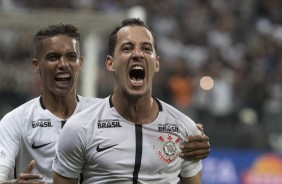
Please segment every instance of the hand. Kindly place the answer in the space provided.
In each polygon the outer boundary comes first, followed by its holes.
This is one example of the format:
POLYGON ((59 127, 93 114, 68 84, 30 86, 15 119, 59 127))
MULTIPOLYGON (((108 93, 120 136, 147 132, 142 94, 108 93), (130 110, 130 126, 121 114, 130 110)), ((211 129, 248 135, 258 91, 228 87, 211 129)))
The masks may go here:
POLYGON ((42 181, 38 181, 44 177, 40 174, 31 174, 31 172, 34 168, 35 166, 35 162, 33 159, 20 175, 18 179, 17 179, 15 183, 18 184, 46 184, 46 183, 42 181))
POLYGON ((204 133, 203 125, 199 123, 198 125, 197 123, 197 127, 202 133, 202 135, 189 136, 182 146, 179 147, 183 150, 182 151, 179 156, 186 159, 203 159, 207 158, 210 152, 209 136, 208 138, 204 133))

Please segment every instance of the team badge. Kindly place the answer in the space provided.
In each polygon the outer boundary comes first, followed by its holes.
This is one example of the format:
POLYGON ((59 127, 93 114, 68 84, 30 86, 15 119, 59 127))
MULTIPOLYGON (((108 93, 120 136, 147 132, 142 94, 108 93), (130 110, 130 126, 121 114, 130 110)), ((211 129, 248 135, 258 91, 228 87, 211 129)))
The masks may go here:
POLYGON ((178 155, 177 148, 176 144, 180 141, 180 138, 177 137, 175 140, 172 136, 173 135, 169 133, 167 137, 160 136, 159 139, 161 141, 162 145, 161 149, 158 150, 158 154, 160 158, 160 159, 169 164, 170 163, 175 160, 178 155))

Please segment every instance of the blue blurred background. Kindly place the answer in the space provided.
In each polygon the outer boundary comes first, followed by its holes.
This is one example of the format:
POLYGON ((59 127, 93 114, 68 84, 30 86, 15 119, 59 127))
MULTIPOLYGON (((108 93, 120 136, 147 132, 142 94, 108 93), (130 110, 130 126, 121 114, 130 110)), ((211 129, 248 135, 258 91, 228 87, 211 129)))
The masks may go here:
MULTIPOLYGON (((39 12, 69 12, 94 13, 110 17, 114 16, 119 13, 126 12, 136 5, 141 6, 145 12, 147 23, 154 29, 157 36, 158 52, 161 57, 161 71, 156 77, 154 89, 154 95, 176 107, 194 120, 203 124, 212 146, 210 157, 204 160, 203 177, 203 183, 210 184, 263 184, 282 183, 282 161, 281 157, 282 147, 282 13, 282 0, 276 0, 120 0, 35 0, 1 0, 0 5, 0 71, 0 118, 14 108, 32 98, 39 95, 41 91, 39 78, 32 71, 31 62, 33 55, 32 40, 36 30, 34 19, 41 17, 47 22, 40 22, 46 25, 55 20, 46 20, 39 12), (16 15, 29 15, 33 12, 34 20, 30 18, 23 23, 14 21, 20 18, 16 15)), ((94 89, 96 97, 105 97, 111 94, 113 82, 104 68, 104 60, 106 52, 106 40, 109 32, 103 31, 99 33, 98 57, 95 71, 96 79, 94 89)), ((111 27, 116 25, 106 19, 99 21, 99 27, 111 27)), ((74 14, 72 18, 77 18, 78 14, 74 14)), ((88 18, 86 24, 91 24, 88 18)), ((87 43, 87 36, 83 39, 87 43)))

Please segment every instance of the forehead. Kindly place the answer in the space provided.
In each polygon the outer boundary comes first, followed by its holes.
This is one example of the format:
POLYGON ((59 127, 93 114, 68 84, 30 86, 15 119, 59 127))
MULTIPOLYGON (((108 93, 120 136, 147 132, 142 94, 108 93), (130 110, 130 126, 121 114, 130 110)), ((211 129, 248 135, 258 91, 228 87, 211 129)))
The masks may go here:
POLYGON ((78 41, 75 39, 65 35, 56 35, 58 36, 48 37, 42 40, 42 44, 41 48, 44 53, 45 50, 45 52, 49 51, 52 52, 56 52, 73 51, 78 52, 78 41))
POLYGON ((140 43, 145 42, 153 44, 154 40, 151 32, 146 28, 142 26, 125 26, 118 31, 117 36, 117 44, 121 44, 125 42, 133 42, 140 43))

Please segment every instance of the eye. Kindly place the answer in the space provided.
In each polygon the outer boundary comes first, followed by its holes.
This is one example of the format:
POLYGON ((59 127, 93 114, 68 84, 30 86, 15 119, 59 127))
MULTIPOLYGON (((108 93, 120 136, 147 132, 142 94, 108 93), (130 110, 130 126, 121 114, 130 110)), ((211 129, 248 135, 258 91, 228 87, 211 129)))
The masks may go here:
POLYGON ((60 55, 56 54, 51 54, 47 56, 47 59, 51 61, 56 61, 60 59, 60 55))
POLYGON ((122 47, 122 51, 125 52, 130 52, 133 48, 134 47, 130 45, 126 45, 122 47))
POLYGON ((144 45, 142 48, 142 50, 148 53, 148 52, 152 52, 153 50, 152 46, 150 45, 144 45))
POLYGON ((77 54, 68 54, 67 56, 68 60, 76 60, 78 58, 77 54))

